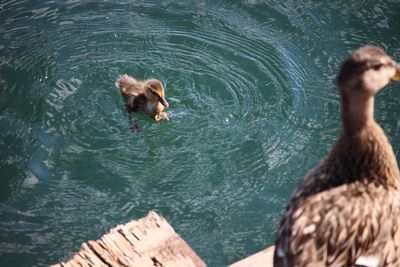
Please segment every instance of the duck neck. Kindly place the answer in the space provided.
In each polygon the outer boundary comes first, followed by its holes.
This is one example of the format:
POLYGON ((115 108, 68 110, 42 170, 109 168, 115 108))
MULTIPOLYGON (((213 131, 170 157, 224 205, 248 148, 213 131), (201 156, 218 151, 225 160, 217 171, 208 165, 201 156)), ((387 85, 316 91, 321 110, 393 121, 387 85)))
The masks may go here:
POLYGON ((374 118, 374 97, 370 96, 360 99, 361 98, 354 99, 354 97, 341 96, 341 108, 343 133, 351 136, 360 132, 364 129, 370 126, 376 125, 374 118))
POLYGON ((389 142, 381 127, 375 122, 373 114, 374 112, 374 97, 370 96, 361 100, 360 98, 352 100, 351 98, 342 97, 342 132, 337 144, 332 155, 341 159, 345 166, 352 166, 352 168, 339 168, 344 172, 341 176, 345 179, 358 179, 362 177, 377 183, 398 188, 400 185, 400 174, 395 155, 389 142))

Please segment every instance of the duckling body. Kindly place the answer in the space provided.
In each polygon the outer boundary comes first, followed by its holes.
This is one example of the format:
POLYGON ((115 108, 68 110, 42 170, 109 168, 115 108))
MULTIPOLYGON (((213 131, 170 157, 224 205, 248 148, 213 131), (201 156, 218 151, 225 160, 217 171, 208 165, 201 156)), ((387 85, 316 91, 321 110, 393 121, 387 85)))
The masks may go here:
POLYGON ((400 67, 380 49, 368 46, 353 52, 343 64, 339 78, 339 85, 341 92, 342 129, 337 142, 324 160, 306 175, 295 190, 287 205, 278 232, 275 244, 274 267, 351 266, 361 257, 370 257, 376 261, 374 266, 400 266, 400 174, 396 159, 389 141, 381 128, 374 120, 373 113, 374 95, 392 79, 400 80, 400 67))
POLYGON ((120 90, 125 102, 128 113, 141 113, 151 115, 156 122, 158 122, 164 119, 168 119, 167 113, 163 112, 164 108, 168 108, 169 105, 165 97, 164 87, 160 81, 155 79, 149 79, 144 81, 140 81, 130 76, 125 74, 118 77, 116 81, 116 85, 120 90))

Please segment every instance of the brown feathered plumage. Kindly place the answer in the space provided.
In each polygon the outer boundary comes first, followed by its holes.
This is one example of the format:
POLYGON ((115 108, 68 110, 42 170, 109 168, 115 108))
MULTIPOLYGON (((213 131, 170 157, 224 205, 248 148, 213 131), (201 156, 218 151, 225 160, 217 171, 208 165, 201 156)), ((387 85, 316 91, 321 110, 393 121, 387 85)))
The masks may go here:
MULTIPOLYGON (((125 74, 118 77, 116 81, 116 86, 119 88, 124 99, 127 110, 130 113, 136 112, 151 115, 155 121, 160 122, 158 121, 165 119, 169 119, 167 115, 163 110, 164 108, 168 108, 169 105, 165 97, 164 87, 160 81, 156 79, 150 79, 143 81, 136 80, 132 77, 125 74)), ((137 127, 136 123, 133 127, 137 127)))
POLYGON ((392 80, 400 80, 400 67, 379 48, 367 46, 355 51, 344 61, 338 79, 341 96, 342 129, 338 140, 325 159, 306 175, 295 190, 286 207, 276 238, 274 258, 274 267, 353 266, 360 257, 368 256, 374 258, 378 266, 400 266, 400 175, 396 159, 391 146, 381 127, 376 123, 373 116, 374 96, 377 92, 392 80))

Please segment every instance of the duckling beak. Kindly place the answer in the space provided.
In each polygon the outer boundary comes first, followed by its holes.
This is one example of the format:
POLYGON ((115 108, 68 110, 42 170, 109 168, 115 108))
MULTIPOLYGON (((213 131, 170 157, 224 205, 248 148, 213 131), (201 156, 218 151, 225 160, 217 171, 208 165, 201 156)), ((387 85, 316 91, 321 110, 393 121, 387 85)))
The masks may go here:
POLYGON ((167 100, 163 97, 161 98, 160 98, 159 102, 166 108, 170 107, 169 106, 169 104, 167 100))
POLYGON ((396 71, 393 77, 392 78, 393 81, 400 81, 400 65, 398 62, 395 67, 396 71))

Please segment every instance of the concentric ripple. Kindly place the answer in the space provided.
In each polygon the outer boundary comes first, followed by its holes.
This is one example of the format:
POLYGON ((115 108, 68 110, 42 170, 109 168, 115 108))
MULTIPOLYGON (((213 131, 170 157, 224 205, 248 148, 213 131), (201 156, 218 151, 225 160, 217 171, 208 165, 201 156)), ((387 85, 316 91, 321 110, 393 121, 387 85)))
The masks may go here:
MULTIPOLYGON (((346 1, 324 4, 305 1, 160 1, 9 1, 0 2, 0 134, 0 167, 4 184, 0 198, 0 266, 45 266, 68 258, 85 240, 97 238, 111 227, 145 215, 151 210, 161 213, 210 266, 224 266, 272 244, 283 205, 300 178, 324 155, 334 141, 338 132, 338 95, 334 81, 341 60, 348 51, 370 41, 385 48, 392 55, 398 55, 398 23, 395 1, 359 4, 346 1), (170 106, 168 110, 170 120, 157 124, 145 116, 136 116, 141 129, 139 133, 131 133, 123 101, 114 83, 117 76, 125 73, 143 79, 154 77, 164 82, 170 106)), ((397 135, 396 105, 387 105, 384 99, 398 99, 397 93, 387 93, 376 106, 383 110, 380 117, 390 134, 397 135)))

